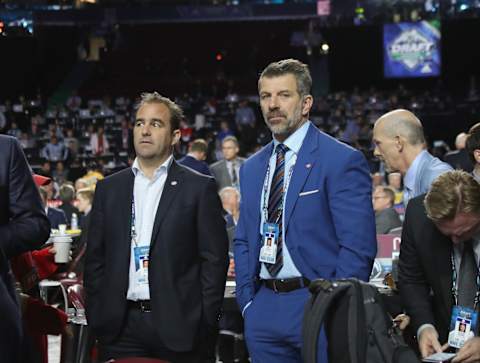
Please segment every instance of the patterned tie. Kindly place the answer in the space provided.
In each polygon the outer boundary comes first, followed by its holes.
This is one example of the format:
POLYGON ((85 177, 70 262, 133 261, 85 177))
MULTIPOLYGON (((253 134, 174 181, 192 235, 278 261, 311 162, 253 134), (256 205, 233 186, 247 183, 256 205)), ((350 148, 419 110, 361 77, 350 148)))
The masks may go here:
POLYGON ((458 305, 473 308, 474 303, 474 299, 477 289, 476 279, 477 275, 477 266, 472 244, 471 240, 464 243, 463 252, 458 277, 458 305))
POLYGON ((285 155, 289 148, 283 144, 278 144, 276 147, 276 165, 270 188, 268 206, 268 223, 278 223, 279 228, 277 241, 276 264, 266 264, 267 269, 273 278, 275 277, 283 266, 282 242, 283 238, 282 230, 283 224, 282 218, 283 210, 284 184, 285 168, 285 155))

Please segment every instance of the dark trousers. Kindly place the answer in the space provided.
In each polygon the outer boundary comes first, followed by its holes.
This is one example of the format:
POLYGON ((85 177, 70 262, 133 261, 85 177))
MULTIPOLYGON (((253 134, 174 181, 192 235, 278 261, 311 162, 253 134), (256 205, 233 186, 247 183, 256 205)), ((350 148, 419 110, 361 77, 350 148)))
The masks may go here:
POLYGON ((154 328, 154 323, 150 312, 142 312, 139 308, 132 307, 128 309, 124 325, 120 334, 113 342, 107 344, 100 342, 99 344, 100 362, 104 362, 112 359, 116 359, 132 357, 139 357, 154 358, 167 361, 173 363, 194 363, 201 362, 199 350, 184 352, 177 352, 167 349, 158 337, 154 328))

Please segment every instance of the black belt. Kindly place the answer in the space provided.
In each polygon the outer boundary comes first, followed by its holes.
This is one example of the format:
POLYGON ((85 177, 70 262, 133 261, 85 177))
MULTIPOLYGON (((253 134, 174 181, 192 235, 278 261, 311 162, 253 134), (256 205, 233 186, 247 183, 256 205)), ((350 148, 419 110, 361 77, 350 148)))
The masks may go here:
POLYGON ((141 310, 143 312, 150 312, 152 311, 151 307, 151 303, 150 300, 144 300, 134 301, 128 300, 128 304, 129 308, 133 308, 141 310))
POLYGON ((289 292, 301 288, 308 287, 311 281, 303 277, 297 277, 299 278, 279 279, 273 279, 261 280, 264 285, 268 288, 276 292, 289 292))

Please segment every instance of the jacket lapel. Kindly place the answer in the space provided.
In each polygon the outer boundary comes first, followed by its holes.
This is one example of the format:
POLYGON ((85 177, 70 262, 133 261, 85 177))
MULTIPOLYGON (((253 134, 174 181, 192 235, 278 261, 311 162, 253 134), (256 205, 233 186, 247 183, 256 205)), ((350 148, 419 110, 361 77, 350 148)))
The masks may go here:
MULTIPOLYGON (((123 187, 121 193, 125 192, 127 194, 125 199, 123 199, 121 210, 122 210, 121 221, 127 221, 127 223, 122 222, 118 224, 119 226, 124 225, 124 234, 125 238, 124 242, 122 246, 126 251, 125 255, 130 259, 131 235, 132 206, 132 202, 134 190, 134 181, 135 177, 133 171, 130 169, 126 176, 123 187)), ((129 263, 126 265, 129 266, 129 263)))
POLYGON ((308 176, 313 168, 316 161, 313 152, 318 148, 318 140, 315 136, 316 133, 314 128, 311 124, 300 149, 297 158, 287 192, 285 211, 285 218, 284 222, 286 231, 293 211, 299 196, 301 190, 306 181, 308 176))
POLYGON ((178 191, 178 190, 182 188, 182 181, 183 177, 184 169, 179 166, 178 165, 174 159, 169 170, 157 211, 153 228, 151 242, 151 250, 156 242, 158 233, 166 214, 169 210, 172 203, 178 191))
POLYGON ((435 261, 448 261, 448 263, 443 263, 439 264, 437 272, 439 278, 441 295, 446 309, 447 318, 449 318, 451 312, 452 306, 452 265, 451 260, 452 246, 452 242, 447 238, 438 232, 437 233, 437 238, 432 239, 435 241, 435 248, 431 250, 435 252, 435 261))

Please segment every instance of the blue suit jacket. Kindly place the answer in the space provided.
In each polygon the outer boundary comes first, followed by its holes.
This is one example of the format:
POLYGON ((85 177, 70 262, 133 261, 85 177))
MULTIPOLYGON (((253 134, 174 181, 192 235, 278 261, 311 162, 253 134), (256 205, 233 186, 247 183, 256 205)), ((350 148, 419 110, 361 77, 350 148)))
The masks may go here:
MULTIPOLYGON (((366 160, 361 153, 321 132, 311 124, 297 158, 287 194, 285 209, 285 224, 286 242, 293 261, 302 275, 311 280, 322 277, 328 279, 352 277, 368 280, 376 251, 375 219, 371 199, 371 181, 366 160)), ((243 163, 240 173, 241 200, 240 219, 236 229, 235 242, 236 289, 238 302, 241 309, 253 298, 258 287, 255 283, 260 271, 259 254, 261 244, 260 225, 260 206, 263 183, 269 159, 272 153, 273 141, 243 163)))
POLYGON ((63 210, 56 208, 49 207, 47 211, 47 216, 50 222, 51 226, 51 228, 58 229, 59 224, 68 224, 67 221, 65 213, 63 210))
POLYGON ((189 155, 186 155, 177 162, 182 165, 190 168, 202 174, 209 176, 211 176, 211 174, 208 165, 205 161, 200 161, 189 155))

